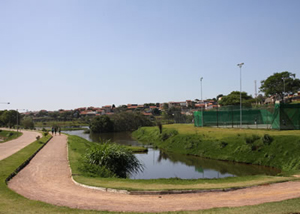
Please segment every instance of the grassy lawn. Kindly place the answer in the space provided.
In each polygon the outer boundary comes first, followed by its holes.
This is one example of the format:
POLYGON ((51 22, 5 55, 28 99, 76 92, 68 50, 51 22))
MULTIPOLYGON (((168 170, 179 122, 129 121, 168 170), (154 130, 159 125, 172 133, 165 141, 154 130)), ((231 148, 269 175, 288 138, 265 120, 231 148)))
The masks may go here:
POLYGON ((0 128, 0 143, 3 143, 17 138, 21 136, 23 134, 20 132, 11 131, 1 130, 0 128))
MULTIPOLYGON (((37 150, 40 148, 47 139, 44 136, 40 141, 36 141, 28 146, 17 153, 4 160, 0 161, 0 214, 9 214, 22 213, 26 214, 47 213, 63 213, 86 214, 103 213, 101 214, 110 213, 118 213, 116 212, 95 211, 81 210, 73 209, 65 207, 60 207, 37 201, 33 201, 25 198, 19 195, 12 191, 6 186, 5 181, 9 174, 10 174, 37 150)), ((187 213, 208 214, 241 214, 239 213, 252 214, 261 213, 272 214, 295 213, 300 211, 300 199, 292 199, 281 202, 269 203, 253 206, 249 206, 234 208, 221 208, 206 210, 195 211, 179 212, 168 212, 171 213, 179 213, 183 214, 187 213)))

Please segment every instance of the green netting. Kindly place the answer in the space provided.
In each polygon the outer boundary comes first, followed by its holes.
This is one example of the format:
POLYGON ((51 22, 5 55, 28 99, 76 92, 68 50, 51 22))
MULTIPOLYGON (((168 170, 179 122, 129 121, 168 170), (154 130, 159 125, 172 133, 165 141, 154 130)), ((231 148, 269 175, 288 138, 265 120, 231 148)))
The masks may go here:
MULTIPOLYGON (((275 106, 271 106, 260 108, 242 108, 242 127, 247 128, 261 128, 284 129, 300 129, 300 104, 276 104, 275 106)), ((240 110, 239 106, 229 106, 207 111, 199 111, 194 113, 194 122, 196 127, 206 126, 229 127, 236 127, 240 126, 240 110)))

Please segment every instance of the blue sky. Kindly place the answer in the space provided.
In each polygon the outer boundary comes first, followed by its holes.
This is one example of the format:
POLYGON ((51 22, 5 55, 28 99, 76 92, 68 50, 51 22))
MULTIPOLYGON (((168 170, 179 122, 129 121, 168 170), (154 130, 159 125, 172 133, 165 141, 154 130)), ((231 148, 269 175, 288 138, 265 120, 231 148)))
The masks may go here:
POLYGON ((0 0, 0 6, 0 102, 11 102, 10 106, 0 104, 0 109, 57 110, 61 108, 66 109, 88 106, 116 105, 132 103, 179 101, 200 98, 200 77, 203 77, 203 98, 213 98, 220 94, 228 94, 232 91, 241 89, 238 63, 245 62, 242 71, 242 89, 249 94, 254 95, 254 80, 260 87, 260 82, 275 72, 290 71, 299 78, 300 46, 300 1, 296 0, 150 0, 34 0, 0 0))

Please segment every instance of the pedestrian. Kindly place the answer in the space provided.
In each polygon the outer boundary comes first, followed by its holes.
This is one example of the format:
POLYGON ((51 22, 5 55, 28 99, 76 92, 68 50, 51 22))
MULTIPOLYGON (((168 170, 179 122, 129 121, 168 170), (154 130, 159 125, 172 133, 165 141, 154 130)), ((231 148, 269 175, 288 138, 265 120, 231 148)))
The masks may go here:
POLYGON ((61 134, 61 127, 58 128, 59 134, 60 136, 61 134))
POLYGON ((54 127, 52 127, 52 136, 54 132, 54 127))
POLYGON ((54 130, 55 134, 56 136, 57 128, 56 126, 54 130))

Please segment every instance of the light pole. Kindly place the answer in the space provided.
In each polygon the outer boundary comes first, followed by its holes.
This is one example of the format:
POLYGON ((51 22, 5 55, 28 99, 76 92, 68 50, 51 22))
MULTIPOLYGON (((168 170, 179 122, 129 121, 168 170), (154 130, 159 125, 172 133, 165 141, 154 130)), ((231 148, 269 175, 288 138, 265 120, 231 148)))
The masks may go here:
POLYGON ((201 94, 201 102, 203 102, 202 95, 202 83, 203 77, 200 78, 201 94))
MULTIPOLYGON (((201 82, 200 86, 201 84, 201 104, 203 105, 202 91, 202 83, 203 77, 200 78, 200 84, 201 82)), ((203 121, 203 107, 201 107, 202 113, 202 128, 204 126, 203 121)))
POLYGON ((241 63, 236 65, 240 67, 240 128, 242 128, 242 74, 241 70, 242 72, 242 67, 244 64, 245 63, 241 63))
POLYGON ((285 80, 289 78, 288 77, 284 77, 282 78, 283 80, 284 86, 283 97, 283 101, 285 104, 285 92, 286 94, 285 89, 285 80))
POLYGON ((18 110, 26 111, 26 109, 16 109, 17 113, 17 133, 18 131, 19 126, 18 123, 18 113, 19 115, 18 110))

